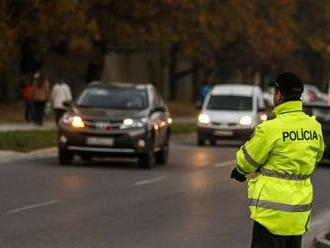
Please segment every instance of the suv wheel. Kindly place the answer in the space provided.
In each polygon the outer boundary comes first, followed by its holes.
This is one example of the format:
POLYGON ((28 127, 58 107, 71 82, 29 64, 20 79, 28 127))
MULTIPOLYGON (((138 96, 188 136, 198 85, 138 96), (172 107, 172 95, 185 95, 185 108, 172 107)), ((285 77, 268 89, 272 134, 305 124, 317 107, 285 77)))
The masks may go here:
POLYGON ((138 158, 138 164, 140 168, 149 169, 150 169, 154 166, 155 162, 155 157, 153 152, 151 151, 148 152, 148 153, 140 155, 138 158))
POLYGON ((210 140, 210 145, 212 146, 216 146, 216 140, 210 140))
POLYGON ((155 157, 156 155, 156 163, 164 165, 167 164, 168 160, 169 152, 169 146, 167 141, 165 145, 164 145, 160 151, 156 152, 155 157))
POLYGON ((199 137, 197 139, 197 145, 200 146, 204 146, 205 144, 205 140, 199 137))
POLYGON ((60 164, 63 165, 67 165, 71 164, 71 163, 73 159, 73 154, 66 150, 61 148, 59 148, 58 151, 58 159, 60 164))

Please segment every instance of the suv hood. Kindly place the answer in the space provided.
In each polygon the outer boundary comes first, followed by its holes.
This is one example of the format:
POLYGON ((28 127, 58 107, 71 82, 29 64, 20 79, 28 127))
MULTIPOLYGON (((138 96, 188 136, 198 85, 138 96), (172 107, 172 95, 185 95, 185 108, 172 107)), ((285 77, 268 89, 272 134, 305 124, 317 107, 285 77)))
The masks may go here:
POLYGON ((149 112, 148 110, 123 110, 113 109, 89 108, 77 107, 73 107, 72 112, 80 116, 84 119, 94 120, 111 121, 121 121, 128 118, 135 119, 139 119, 147 116, 149 112))

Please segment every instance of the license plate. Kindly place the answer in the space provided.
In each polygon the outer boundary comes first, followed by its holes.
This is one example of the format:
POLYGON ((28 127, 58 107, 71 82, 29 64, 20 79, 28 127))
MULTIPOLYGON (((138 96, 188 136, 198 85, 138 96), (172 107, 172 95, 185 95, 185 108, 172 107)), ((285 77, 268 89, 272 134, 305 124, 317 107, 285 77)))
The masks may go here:
POLYGON ((114 139, 113 138, 109 138, 93 137, 88 137, 86 142, 88 146, 89 145, 98 145, 113 146, 114 142, 114 139))
POLYGON ((219 131, 215 131, 215 133, 213 133, 217 136, 233 136, 233 131, 227 130, 223 130, 219 131))

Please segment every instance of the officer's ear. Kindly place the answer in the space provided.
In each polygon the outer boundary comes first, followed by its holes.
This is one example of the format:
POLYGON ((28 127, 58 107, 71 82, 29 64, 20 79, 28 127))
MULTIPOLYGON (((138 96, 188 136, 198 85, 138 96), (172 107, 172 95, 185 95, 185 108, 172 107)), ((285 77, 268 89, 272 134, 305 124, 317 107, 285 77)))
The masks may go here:
POLYGON ((279 89, 276 89, 277 98, 278 102, 282 103, 283 102, 285 101, 286 97, 284 93, 279 89))

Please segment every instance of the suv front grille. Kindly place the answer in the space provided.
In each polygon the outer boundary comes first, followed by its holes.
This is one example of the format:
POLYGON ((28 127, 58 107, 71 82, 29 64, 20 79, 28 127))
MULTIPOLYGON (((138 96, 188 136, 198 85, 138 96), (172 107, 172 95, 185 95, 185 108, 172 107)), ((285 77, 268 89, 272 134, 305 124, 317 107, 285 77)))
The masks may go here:
POLYGON ((118 130, 122 124, 122 122, 120 121, 102 121, 88 120, 84 120, 84 123, 87 128, 97 130, 118 130))

